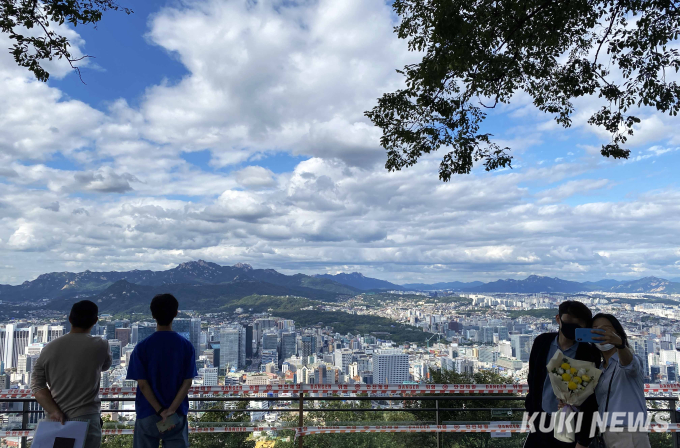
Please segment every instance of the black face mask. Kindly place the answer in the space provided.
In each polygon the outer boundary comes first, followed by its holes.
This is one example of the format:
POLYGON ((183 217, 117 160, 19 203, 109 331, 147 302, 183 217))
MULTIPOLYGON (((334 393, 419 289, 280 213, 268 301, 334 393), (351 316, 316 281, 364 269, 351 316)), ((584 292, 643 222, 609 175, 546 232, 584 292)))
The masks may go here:
POLYGON ((581 326, 577 324, 569 323, 562 322, 560 329, 560 331, 567 339, 571 340, 575 340, 575 330, 578 328, 582 328, 581 326))

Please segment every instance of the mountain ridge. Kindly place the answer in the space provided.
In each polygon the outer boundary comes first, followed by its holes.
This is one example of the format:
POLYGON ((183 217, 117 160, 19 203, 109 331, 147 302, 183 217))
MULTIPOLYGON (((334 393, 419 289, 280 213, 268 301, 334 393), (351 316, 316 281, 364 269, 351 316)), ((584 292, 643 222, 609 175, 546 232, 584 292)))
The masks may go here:
MULTIPOLYGON (((273 269, 256 269, 242 262, 229 267, 202 260, 181 263, 175 267, 164 271, 141 270, 96 272, 88 270, 77 273, 64 271, 42 274, 32 281, 26 281, 19 285, 0 285, 0 301, 13 302, 50 302, 71 303, 77 299, 97 297, 121 281, 140 287, 130 289, 130 294, 148 294, 152 291, 179 290, 198 300, 197 290, 209 297, 241 298, 250 295, 298 296, 313 300, 334 301, 340 298, 371 290, 419 290, 423 291, 440 290, 451 290, 476 293, 573 293, 597 291, 627 293, 651 293, 680 294, 680 283, 656 277, 649 277, 628 281, 604 279, 598 281, 578 282, 538 275, 531 275, 524 279, 502 279, 492 282, 441 282, 432 284, 414 283, 399 285, 384 280, 367 277, 358 272, 349 273, 308 275, 304 274, 285 275, 273 269)), ((108 291, 109 296, 124 283, 108 291)), ((125 295, 125 290, 121 289, 118 293, 125 295)))
POLYGON ((404 287, 390 282, 378 279, 367 277, 358 272, 353 272, 351 273, 325 274, 317 274, 313 277, 319 278, 323 278, 335 281, 364 291, 371 290, 404 290, 404 287))
POLYGON ((278 286, 285 294, 300 288, 321 291, 319 295, 328 300, 328 292, 336 296, 356 294, 360 290, 326 279, 319 279, 302 274, 289 276, 270 269, 254 269, 249 265, 240 263, 233 266, 223 266, 202 260, 182 263, 175 267, 164 271, 138 270, 128 271, 93 272, 89 270, 77 273, 65 272, 44 273, 34 280, 25 282, 19 285, 0 285, 0 300, 11 302, 35 301, 76 298, 95 296, 117 282, 124 280, 132 284, 157 287, 165 285, 184 284, 196 286, 205 285, 227 285, 239 280, 249 280, 278 286))
POLYGON ((475 287, 466 289, 467 292, 485 292, 490 293, 494 292, 499 293, 507 292, 512 293, 534 293, 551 292, 572 293, 588 291, 582 283, 564 280, 557 278, 535 275, 531 275, 523 280, 506 279, 488 283, 475 287))
POLYGON ((455 281, 453 282, 440 282, 432 284, 416 283, 403 284, 402 287, 412 290, 420 290, 424 291, 441 290, 457 290, 461 291, 469 288, 473 288, 485 284, 484 282, 479 281, 467 282, 463 282, 455 281))

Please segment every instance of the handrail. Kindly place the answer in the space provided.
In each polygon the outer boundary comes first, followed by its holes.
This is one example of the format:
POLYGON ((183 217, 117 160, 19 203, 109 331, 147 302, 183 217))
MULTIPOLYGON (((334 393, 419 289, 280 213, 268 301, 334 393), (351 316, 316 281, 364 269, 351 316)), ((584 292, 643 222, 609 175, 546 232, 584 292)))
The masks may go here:
MULTIPOLYGON (((526 428, 518 427, 516 422, 507 423, 491 422, 474 423, 468 422, 448 422, 444 425, 440 424, 440 412, 456 412, 489 411, 493 420, 493 411, 522 412, 523 408, 455 408, 438 406, 440 401, 521 401, 524 397, 520 395, 500 395, 499 389, 489 388, 459 389, 448 389, 452 386, 472 386, 470 385, 447 385, 439 390, 450 395, 430 395, 438 389, 426 389, 423 396, 414 395, 419 391, 410 390, 398 392, 385 388, 369 392, 387 393, 392 395, 384 396, 311 396, 301 391, 296 397, 258 396, 200 396, 189 399, 194 402, 237 402, 260 401, 280 402, 282 401, 299 402, 299 406, 292 404, 290 408, 277 408, 265 409, 257 408, 235 409, 189 409, 193 413, 218 412, 286 412, 299 414, 298 426, 214 426, 206 427, 190 426, 190 433, 240 433, 260 431, 294 431, 300 445, 304 435, 336 433, 377 432, 395 432, 466 433, 470 432, 487 433, 518 433, 527 432, 526 428), (306 427, 302 425, 302 417, 305 412, 322 412, 331 410, 358 412, 398 411, 407 412, 430 412, 434 414, 434 425, 346 426, 306 427), (328 408, 304 407, 304 402, 366 401, 383 402, 409 401, 434 402, 434 406, 416 408, 406 407, 372 408, 374 407, 328 408), (461 396, 466 392, 472 395, 461 396)), ((35 401, 33 397, 13 394, 9 397, 0 397, 0 402, 22 402, 22 410, 1 411, 0 413, 22 414, 22 429, 0 431, 0 438, 9 437, 21 437, 21 447, 26 448, 28 438, 33 436, 34 432, 28 427, 29 415, 44 412, 30 410, 30 403, 35 401)), ((650 430, 654 432, 665 431, 673 433, 674 448, 679 447, 676 434, 680 432, 676 409, 679 398, 675 396, 646 396, 647 401, 669 401, 670 407, 662 409, 647 409, 652 412, 670 412, 670 422, 667 428, 653 424, 650 430)), ((103 402, 130 402, 135 399, 129 395, 131 388, 126 390, 122 397, 116 397, 109 393, 102 397, 103 402)), ((132 434, 134 430, 130 428, 122 429, 103 429, 103 435, 117 435, 132 434)), ((317 393, 363 393, 343 387, 313 391, 317 393)), ((103 409, 102 413, 132 413, 134 409, 103 409)), ((213 390, 207 392, 201 388, 194 388, 193 392, 201 395, 217 393, 213 390)), ((515 388, 506 390, 517 393, 515 388)), ((249 388, 244 394, 254 391, 249 388)), ((476 386, 497 386, 495 385, 472 385, 476 386)), ((266 391, 258 389, 259 394, 266 391)), ((654 390, 663 388, 648 388, 654 390)))
MULTIPOLYGON (((194 395, 212 393, 232 394, 255 393, 290 393, 294 394, 305 393, 386 393, 390 394, 405 393, 481 393, 490 394, 513 393, 528 393, 528 384, 403 384, 399 385, 379 384, 355 384, 351 385, 335 384, 283 384, 281 385, 247 385, 225 386, 199 386, 190 388, 190 394, 194 395)), ((680 392, 680 383, 665 383, 657 384, 649 383, 644 385, 644 392, 649 393, 657 393, 680 392)), ((113 395, 118 396, 135 395, 137 388, 118 388, 100 388, 100 395, 104 397, 113 395)), ((32 391, 25 389, 6 389, 0 391, 0 398, 27 398, 32 397, 32 391)))

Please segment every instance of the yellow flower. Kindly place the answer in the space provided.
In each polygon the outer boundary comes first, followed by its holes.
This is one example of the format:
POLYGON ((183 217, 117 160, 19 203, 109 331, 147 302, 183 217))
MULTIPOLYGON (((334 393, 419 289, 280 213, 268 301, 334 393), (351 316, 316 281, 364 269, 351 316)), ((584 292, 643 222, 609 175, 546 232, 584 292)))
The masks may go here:
POLYGON ((570 381, 572 378, 570 374, 568 373, 564 373, 562 376, 562 380, 565 381, 570 381))
POLYGON ((572 381, 576 383, 576 384, 580 384, 582 383, 582 379, 583 378, 576 376, 572 378, 572 381))
POLYGON ((568 384, 568 388, 571 390, 575 390, 579 387, 578 386, 575 382, 571 381, 568 384))
POLYGON ((588 382, 591 380, 590 376, 586 375, 584 375, 581 377, 583 381, 588 382))
POLYGON ((572 375, 577 375, 575 374, 579 371, 577 369, 572 367, 570 370, 570 371, 572 375))
POLYGON ((560 367, 566 371, 570 370, 571 366, 567 363, 563 363, 560 367))

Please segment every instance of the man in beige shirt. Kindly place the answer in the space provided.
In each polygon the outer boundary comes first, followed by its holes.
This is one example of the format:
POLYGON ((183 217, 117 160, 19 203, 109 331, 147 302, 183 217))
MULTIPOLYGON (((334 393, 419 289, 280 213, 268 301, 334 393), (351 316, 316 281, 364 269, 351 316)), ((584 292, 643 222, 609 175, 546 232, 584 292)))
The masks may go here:
POLYGON ((90 423, 84 448, 99 448, 101 443, 101 429, 99 392, 101 372, 109 369, 112 363, 112 357, 107 340, 89 335, 98 318, 98 308, 95 303, 86 300, 74 304, 69 316, 71 331, 67 334, 54 340, 45 346, 33 368, 31 386, 37 401, 45 410, 50 420, 62 422, 71 421, 82 421, 90 423))

